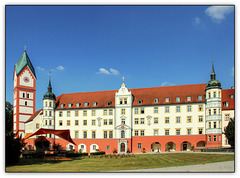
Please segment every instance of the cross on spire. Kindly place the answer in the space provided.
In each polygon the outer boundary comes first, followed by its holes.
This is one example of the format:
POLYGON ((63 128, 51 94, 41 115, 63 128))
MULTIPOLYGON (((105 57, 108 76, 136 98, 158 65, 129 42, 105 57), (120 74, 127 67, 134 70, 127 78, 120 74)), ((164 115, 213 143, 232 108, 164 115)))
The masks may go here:
POLYGON ((26 44, 24 47, 24 51, 26 51, 26 44))

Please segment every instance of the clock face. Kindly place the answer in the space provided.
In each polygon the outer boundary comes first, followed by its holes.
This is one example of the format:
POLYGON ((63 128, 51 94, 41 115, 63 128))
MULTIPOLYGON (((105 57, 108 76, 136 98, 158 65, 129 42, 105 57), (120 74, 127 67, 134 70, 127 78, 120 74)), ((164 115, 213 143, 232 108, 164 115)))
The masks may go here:
POLYGON ((28 77, 24 77, 23 81, 24 79, 24 82, 28 83, 30 80, 28 77))

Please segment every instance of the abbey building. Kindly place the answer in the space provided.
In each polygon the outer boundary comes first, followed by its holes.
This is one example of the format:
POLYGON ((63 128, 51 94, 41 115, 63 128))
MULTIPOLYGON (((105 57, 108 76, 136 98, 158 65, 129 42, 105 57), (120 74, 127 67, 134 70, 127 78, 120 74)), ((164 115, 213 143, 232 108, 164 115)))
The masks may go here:
MULTIPOLYGON (((216 80, 216 76, 213 63, 210 75, 210 79, 207 83, 199 84, 147 88, 128 89, 123 81, 120 88, 116 90, 90 92, 66 93, 56 97, 51 86, 51 78, 46 92, 43 96, 43 108, 35 112, 35 103, 36 73, 25 50, 23 55, 15 65, 14 72, 14 132, 22 133, 26 136, 35 132, 41 128, 60 130, 69 130, 72 138, 76 144, 75 145, 57 137, 55 139, 56 143, 61 144, 64 149, 69 150, 73 149, 79 151, 90 153, 99 150, 111 153, 115 150, 119 153, 125 153, 128 151, 135 153, 144 151, 149 152, 164 152, 170 149, 172 151, 190 151, 192 147, 196 148, 221 147, 229 147, 228 143, 223 133, 224 129, 227 125, 230 119, 234 117, 234 89, 222 89, 220 81, 216 80)), ((26 140, 28 149, 35 149, 34 141, 37 137, 31 137, 26 140)), ((46 137, 52 144, 54 136, 47 133, 46 137)))

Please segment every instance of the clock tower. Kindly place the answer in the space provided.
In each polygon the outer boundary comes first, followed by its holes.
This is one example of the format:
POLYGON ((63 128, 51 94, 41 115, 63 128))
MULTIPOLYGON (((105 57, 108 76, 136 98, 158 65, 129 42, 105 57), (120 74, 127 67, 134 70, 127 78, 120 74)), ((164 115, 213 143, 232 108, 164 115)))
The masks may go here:
POLYGON ((23 134, 25 130, 24 125, 25 121, 27 121, 34 112, 35 114, 35 101, 36 81, 36 77, 35 70, 27 54, 26 49, 25 49, 23 54, 14 67, 13 88, 13 133, 19 135, 23 134))

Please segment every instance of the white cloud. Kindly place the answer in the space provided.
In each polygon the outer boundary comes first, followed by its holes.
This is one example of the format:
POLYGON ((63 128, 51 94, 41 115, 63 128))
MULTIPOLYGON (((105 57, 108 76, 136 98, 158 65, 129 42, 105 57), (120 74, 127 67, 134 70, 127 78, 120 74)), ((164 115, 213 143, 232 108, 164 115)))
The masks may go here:
POLYGON ((112 68, 110 68, 109 72, 107 69, 103 68, 99 68, 99 72, 97 72, 97 74, 101 74, 112 75, 118 75, 121 73, 117 70, 112 68))
POLYGON ((161 86, 171 86, 176 84, 168 82, 164 81, 166 82, 161 83, 161 86))
POLYGON ((111 68, 110 67, 110 72, 114 75, 118 75, 120 72, 118 70, 111 68))
POLYGON ((64 67, 60 65, 60 67, 59 65, 56 69, 61 71, 64 70, 64 67))
POLYGON ((194 18, 194 23, 196 24, 200 24, 201 21, 199 17, 195 17, 197 18, 194 18))
POLYGON ((36 68, 41 71, 44 71, 45 69, 39 66, 36 68))
POLYGON ((233 12, 234 8, 233 6, 210 6, 212 7, 208 7, 205 11, 206 14, 211 17, 212 20, 217 23, 221 23, 222 20, 224 20, 226 15, 232 12, 233 12))

